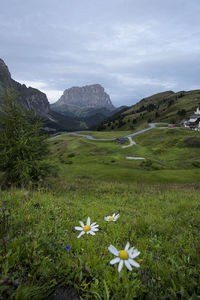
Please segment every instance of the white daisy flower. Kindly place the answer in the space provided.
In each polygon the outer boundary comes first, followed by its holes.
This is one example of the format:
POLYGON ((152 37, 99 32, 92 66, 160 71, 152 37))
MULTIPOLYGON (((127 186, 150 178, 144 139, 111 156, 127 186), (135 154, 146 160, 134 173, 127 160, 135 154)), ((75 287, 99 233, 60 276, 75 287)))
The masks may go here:
POLYGON ((115 221, 121 216, 119 214, 115 215, 115 212, 112 216, 108 216, 104 218, 106 221, 115 221))
POLYGON ((88 234, 95 235, 95 231, 96 231, 100 230, 96 227, 100 226, 95 224, 97 223, 95 222, 91 224, 90 223, 90 217, 88 217, 87 220, 87 222, 85 226, 84 223, 81 221, 79 221, 79 222, 81 226, 82 227, 76 226, 75 228, 76 230, 81 231, 77 238, 79 238, 86 233, 88 234))
POLYGON ((124 250, 121 250, 119 251, 112 245, 109 246, 108 250, 117 257, 110 261, 110 265, 111 264, 119 263, 118 268, 118 272, 120 272, 121 271, 124 263, 128 270, 132 271, 132 266, 139 268, 140 266, 137 262, 132 259, 136 257, 141 253, 138 250, 133 247, 129 249, 129 247, 130 245, 128 241, 127 243, 124 250))

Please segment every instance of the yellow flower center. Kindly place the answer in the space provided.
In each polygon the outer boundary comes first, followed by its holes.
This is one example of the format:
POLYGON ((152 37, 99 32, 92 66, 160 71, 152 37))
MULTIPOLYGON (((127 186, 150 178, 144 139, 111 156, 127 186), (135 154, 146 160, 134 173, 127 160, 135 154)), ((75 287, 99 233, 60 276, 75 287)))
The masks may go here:
POLYGON ((110 218, 109 216, 109 220, 114 220, 114 217, 111 216, 110 218))
POLYGON ((90 230, 90 226, 89 225, 85 225, 83 228, 84 231, 86 232, 90 230))
POLYGON ((129 255, 128 255, 127 251, 123 250, 122 249, 119 253, 119 255, 120 259, 124 260, 128 260, 129 255))

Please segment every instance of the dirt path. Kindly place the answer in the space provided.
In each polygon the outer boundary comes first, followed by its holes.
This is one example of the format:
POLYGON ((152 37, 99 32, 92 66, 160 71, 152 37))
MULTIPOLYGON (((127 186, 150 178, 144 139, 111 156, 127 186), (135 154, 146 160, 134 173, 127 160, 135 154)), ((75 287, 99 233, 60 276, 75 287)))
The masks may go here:
POLYGON ((133 137, 128 137, 128 138, 130 142, 130 144, 129 145, 121 146, 121 148, 126 148, 130 147, 137 144, 136 143, 132 138, 133 137))

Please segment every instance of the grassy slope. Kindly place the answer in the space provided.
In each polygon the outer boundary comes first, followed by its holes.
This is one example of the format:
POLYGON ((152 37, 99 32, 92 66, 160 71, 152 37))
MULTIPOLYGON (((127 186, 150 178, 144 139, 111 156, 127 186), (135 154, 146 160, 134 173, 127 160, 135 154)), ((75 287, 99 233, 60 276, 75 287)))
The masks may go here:
POLYGON ((81 131, 77 133, 88 135, 90 135, 95 138, 99 139, 103 138, 101 139, 108 138, 106 139, 115 138, 123 137, 123 136, 131 134, 134 131, 128 130, 130 131, 112 131, 106 132, 106 135, 104 132, 94 131, 90 132, 92 131, 81 131))
MULTIPOLYGON (((61 169, 60 173, 63 180, 70 177, 75 177, 79 176, 94 179, 104 179, 112 181, 127 182, 134 182, 132 181, 151 183, 195 182, 200 180, 200 175, 199 168, 194 167, 194 162, 199 161, 199 148, 186 146, 184 142, 185 138, 191 136, 200 136, 200 134, 195 132, 178 129, 160 129, 158 128, 134 137, 137 145, 129 148, 123 149, 113 141, 108 142, 98 141, 90 141, 81 137, 63 136, 51 142, 52 151, 52 159, 61 169), (127 160, 125 156, 141 156, 146 158, 147 162, 131 160, 127 160)), ((97 133, 92 135, 104 138, 113 136, 106 133, 97 133)))
POLYGON ((199 235, 199 185, 193 186, 148 186, 133 184, 133 185, 109 183, 101 181, 97 184, 92 180, 85 180, 77 179, 70 182, 65 181, 51 192, 28 192, 24 190, 19 191, 1 192, 1 200, 8 216, 8 224, 6 228, 1 225, 1 229, 4 234, 4 241, 1 250, 2 273, 5 277, 1 286, 1 294, 4 300, 15 296, 15 299, 44 299, 59 285, 69 286, 74 285, 82 297, 88 299, 133 299, 134 295, 139 299, 159 299, 167 297, 171 299, 186 299, 194 293, 198 293, 199 235), (109 261, 115 257, 107 250, 111 243, 120 250, 124 248, 127 241, 142 253, 135 260, 141 264, 141 268, 129 272, 124 267, 119 276, 116 266, 110 266, 109 261), (85 223, 88 216, 99 225, 100 231, 94 236, 77 238, 78 233, 73 227, 79 225, 78 221, 81 220, 85 223), (120 212, 120 219, 115 223, 107 223, 103 217, 115 212, 120 212), (67 252, 66 245, 70 245, 71 249, 67 252))
MULTIPOLYGON (((138 145, 124 149, 112 142, 95 142, 72 136, 65 136, 49 141, 52 152, 50 160, 60 167, 59 176, 50 179, 48 189, 40 188, 36 191, 14 190, 0 192, 0 207, 5 207, 0 212, 1 247, 0 252, 2 283, 0 289, 3 299, 13 298, 18 299, 44 299, 58 286, 74 286, 82 297, 88 299, 131 299, 135 296, 139 299, 178 299, 187 299, 192 295, 200 293, 198 269, 200 261, 199 252, 199 189, 200 171, 191 164, 199 159, 199 148, 186 147, 183 141, 185 137, 199 135, 199 133, 189 131, 162 129, 158 128, 134 137, 138 145), (114 256, 107 250, 111 243, 119 249, 123 249, 127 241, 142 253, 135 260, 141 264, 141 268, 129 272, 124 267, 119 276, 116 266, 110 266, 109 262, 114 256), (88 216, 100 225, 100 231, 94 236, 76 238, 78 234, 74 228, 80 219, 85 223, 88 216), (152 163, 141 166, 142 162, 125 160, 126 155, 146 156, 152 163), (120 212, 120 219, 115 223, 104 222, 104 216, 120 212), (66 251, 66 245, 70 245, 70 250, 66 251)), ((101 137, 106 137, 106 133, 101 133, 101 137)))
POLYGON ((142 126, 146 126, 149 121, 164 122, 173 123, 179 123, 189 118, 189 116, 193 114, 197 107, 200 106, 200 90, 196 90, 192 91, 172 93, 171 91, 157 94, 143 99, 122 113, 117 115, 116 118, 112 117, 111 121, 105 122, 103 128, 101 125, 98 129, 112 130, 110 129, 119 130, 127 130, 137 128, 142 126), (180 111, 184 109, 186 114, 180 114, 180 111), (150 109, 149 105, 154 105, 154 107, 150 109))

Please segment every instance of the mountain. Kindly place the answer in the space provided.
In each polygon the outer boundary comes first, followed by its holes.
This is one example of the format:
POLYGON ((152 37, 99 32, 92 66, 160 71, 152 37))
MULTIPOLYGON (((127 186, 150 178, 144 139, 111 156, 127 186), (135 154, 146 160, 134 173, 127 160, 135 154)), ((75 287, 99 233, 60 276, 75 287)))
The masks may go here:
POLYGON ((100 124, 97 129, 100 130, 116 130, 120 128, 120 130, 132 130, 138 127, 143 127, 149 122, 159 122, 174 123, 178 124, 183 122, 189 118, 189 116, 193 114, 195 110, 200 104, 200 90, 194 90, 190 91, 180 91, 178 92, 168 91, 152 95, 152 96, 144 98, 133 106, 124 109, 115 114, 100 124))
POLYGON ((0 59, 0 89, 1 95, 5 88, 10 88, 14 89, 17 97, 17 102, 21 105, 27 109, 33 109, 33 110, 37 116, 38 115, 41 117, 48 117, 48 113, 50 112, 50 106, 47 98, 45 94, 38 90, 30 87, 28 89, 25 84, 21 84, 17 82, 11 78, 11 75, 7 67, 2 59, 0 59))
POLYGON ((5 63, 1 58, 0 61, 0 102, 2 97, 4 90, 9 88, 15 91, 17 99, 18 104, 25 108, 29 110, 33 110, 36 116, 40 117, 44 122, 44 128, 46 131, 63 130, 77 130, 81 129, 80 120, 73 118, 75 117, 70 117, 64 116, 56 112, 52 111, 46 95, 37 89, 31 87, 27 88, 25 84, 21 84, 14 80, 12 78, 8 68, 5 63))
POLYGON ((108 116, 112 114, 115 109, 110 99, 109 95, 105 92, 103 87, 99 84, 95 84, 93 85, 89 85, 81 87, 73 87, 65 90, 63 94, 59 100, 55 103, 51 105, 51 109, 60 113, 64 115, 68 115, 81 117, 86 118, 99 113, 104 116, 108 116))

